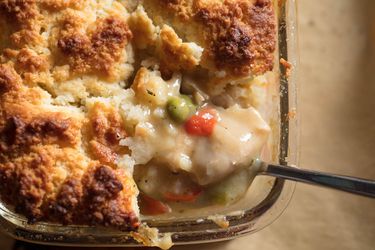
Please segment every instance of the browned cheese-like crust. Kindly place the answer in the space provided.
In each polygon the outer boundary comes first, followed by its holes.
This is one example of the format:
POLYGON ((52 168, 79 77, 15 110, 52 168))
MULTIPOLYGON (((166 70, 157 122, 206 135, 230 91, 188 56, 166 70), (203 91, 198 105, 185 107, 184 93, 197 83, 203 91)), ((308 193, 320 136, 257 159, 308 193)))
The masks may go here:
POLYGON ((144 4, 156 21, 160 15, 170 22, 177 31, 187 37, 187 39, 196 42, 204 47, 209 66, 211 60, 216 69, 229 71, 230 73, 238 76, 252 74, 258 75, 266 72, 272 70, 274 62, 273 61, 276 42, 276 20, 273 5, 271 0, 225 0, 221 1, 213 0, 148 0, 144 4))
POLYGON ((0 46, 0 198, 32 222, 44 220, 67 224, 82 224, 110 226, 125 230, 136 229, 139 224, 135 200, 138 192, 132 177, 123 170, 116 167, 117 154, 127 150, 119 146, 119 140, 126 136, 121 119, 117 113, 109 107, 97 105, 88 113, 75 106, 60 106, 53 104, 51 95, 38 85, 48 77, 52 77, 54 67, 68 65, 68 79, 78 74, 87 74, 105 78, 111 75, 132 35, 124 19, 115 14, 102 18, 98 18, 83 29, 83 21, 78 18, 66 19, 75 9, 79 9, 84 1, 53 0, 49 1, 18 0, 0 1, 0 25, 1 31, 0 46), (50 31, 51 39, 44 39, 42 33, 48 28, 49 20, 59 27, 50 31), (57 15, 65 10, 66 15, 57 15))

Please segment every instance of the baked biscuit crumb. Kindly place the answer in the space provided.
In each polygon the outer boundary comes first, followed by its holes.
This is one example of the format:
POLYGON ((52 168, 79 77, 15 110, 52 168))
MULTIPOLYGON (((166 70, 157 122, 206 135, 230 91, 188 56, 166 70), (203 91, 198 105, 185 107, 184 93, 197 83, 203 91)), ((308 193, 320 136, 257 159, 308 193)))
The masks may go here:
POLYGON ((171 78, 174 72, 179 72, 183 70, 191 70, 195 67, 199 65, 200 59, 203 49, 193 43, 185 43, 180 39, 172 28, 166 25, 161 28, 160 35, 160 40, 158 46, 158 52, 160 60, 160 68, 162 75, 169 79, 171 78))
POLYGON ((105 164, 115 164, 118 158, 118 154, 124 154, 128 151, 119 145, 120 140, 125 138, 126 136, 125 126, 119 114, 115 109, 111 107, 107 107, 101 103, 95 103, 91 108, 89 112, 90 122, 90 131, 92 139, 90 142, 90 147, 94 158, 98 158, 99 161, 105 164))
POLYGON ((0 67, 0 94, 2 94, 11 90, 17 90, 19 86, 21 83, 21 78, 11 66, 3 64, 1 64, 0 67))

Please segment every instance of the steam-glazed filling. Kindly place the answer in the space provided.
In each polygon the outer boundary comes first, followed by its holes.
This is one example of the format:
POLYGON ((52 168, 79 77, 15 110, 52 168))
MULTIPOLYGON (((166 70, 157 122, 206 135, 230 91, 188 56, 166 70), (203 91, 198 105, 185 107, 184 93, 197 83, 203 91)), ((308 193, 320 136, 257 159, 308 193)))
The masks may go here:
MULTIPOLYGON (((247 102, 255 104, 246 106, 235 102, 225 109, 224 101, 220 107, 217 102, 212 103, 210 95, 200 89, 194 89, 189 92, 183 92, 184 76, 176 75, 169 80, 163 80, 158 70, 141 68, 138 72, 131 88, 140 103, 136 107, 144 113, 134 125, 132 131, 126 138, 121 140, 119 144, 129 148, 131 157, 134 161, 135 179, 143 196, 171 205, 173 211, 173 203, 178 202, 198 203, 195 205, 219 204, 233 202, 244 194, 246 190, 250 180, 243 180, 230 184, 237 186, 238 193, 233 195, 236 199, 218 199, 217 196, 226 196, 225 191, 221 190, 222 194, 212 195, 214 187, 243 168, 250 167, 251 161, 260 156, 262 150, 266 145, 271 132, 270 126, 254 106, 263 108, 272 85, 266 81, 264 76, 259 77, 243 82, 244 87, 238 89, 249 94, 247 102)), ((133 113, 127 103, 123 108, 125 119, 133 119, 126 114, 133 113)), ((146 202, 142 202, 141 206, 155 206, 146 202)), ((140 208, 150 214, 150 208, 140 208)), ((170 209, 162 209, 161 213, 170 212, 170 209)), ((227 187, 232 192, 237 188, 227 187)), ((228 95, 228 99, 233 98, 228 95)))

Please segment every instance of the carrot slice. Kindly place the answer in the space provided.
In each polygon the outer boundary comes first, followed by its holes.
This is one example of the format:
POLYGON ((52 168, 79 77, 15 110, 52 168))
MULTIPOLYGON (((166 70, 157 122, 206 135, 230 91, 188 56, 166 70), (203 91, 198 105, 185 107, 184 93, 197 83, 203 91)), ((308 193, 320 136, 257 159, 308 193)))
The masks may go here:
POLYGON ((206 108, 201 110, 196 114, 192 116, 186 121, 185 125, 185 129, 188 134, 199 136, 205 136, 207 137, 211 135, 217 122, 216 114, 216 110, 208 108, 206 108))
POLYGON ((196 188, 189 193, 177 194, 170 192, 168 192, 164 194, 164 198, 169 201, 178 202, 194 202, 197 198, 202 192, 202 189, 200 188, 196 188))
POLYGON ((144 194, 140 194, 139 206, 140 206, 141 213, 145 215, 155 215, 162 214, 166 213, 171 212, 171 208, 168 205, 161 201, 155 199, 151 197, 144 194))

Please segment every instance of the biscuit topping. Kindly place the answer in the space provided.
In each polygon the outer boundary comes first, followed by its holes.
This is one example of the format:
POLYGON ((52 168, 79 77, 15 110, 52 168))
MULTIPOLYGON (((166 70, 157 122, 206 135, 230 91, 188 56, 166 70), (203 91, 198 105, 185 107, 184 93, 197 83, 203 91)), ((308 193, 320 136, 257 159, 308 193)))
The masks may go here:
MULTIPOLYGON (((136 230, 140 225, 140 210, 154 215, 179 211, 177 207, 189 203, 190 208, 215 204, 216 200, 233 202, 245 192, 248 187, 227 189, 237 190, 235 194, 224 193, 215 185, 229 176, 234 180, 244 179, 232 177, 253 158, 262 156, 275 137, 269 124, 277 122, 274 104, 278 98, 273 72, 276 32, 275 11, 271 0, 149 0, 139 1, 95 0, 53 0, 47 1, 25 0, 0 1, 0 196, 3 201, 15 207, 15 211, 26 216, 30 223, 45 221, 67 224, 79 224, 114 227, 121 230, 136 230), (140 192, 143 201, 139 210, 137 198, 140 192)), ((153 245, 161 245, 157 241, 138 235, 140 241, 153 245)))

